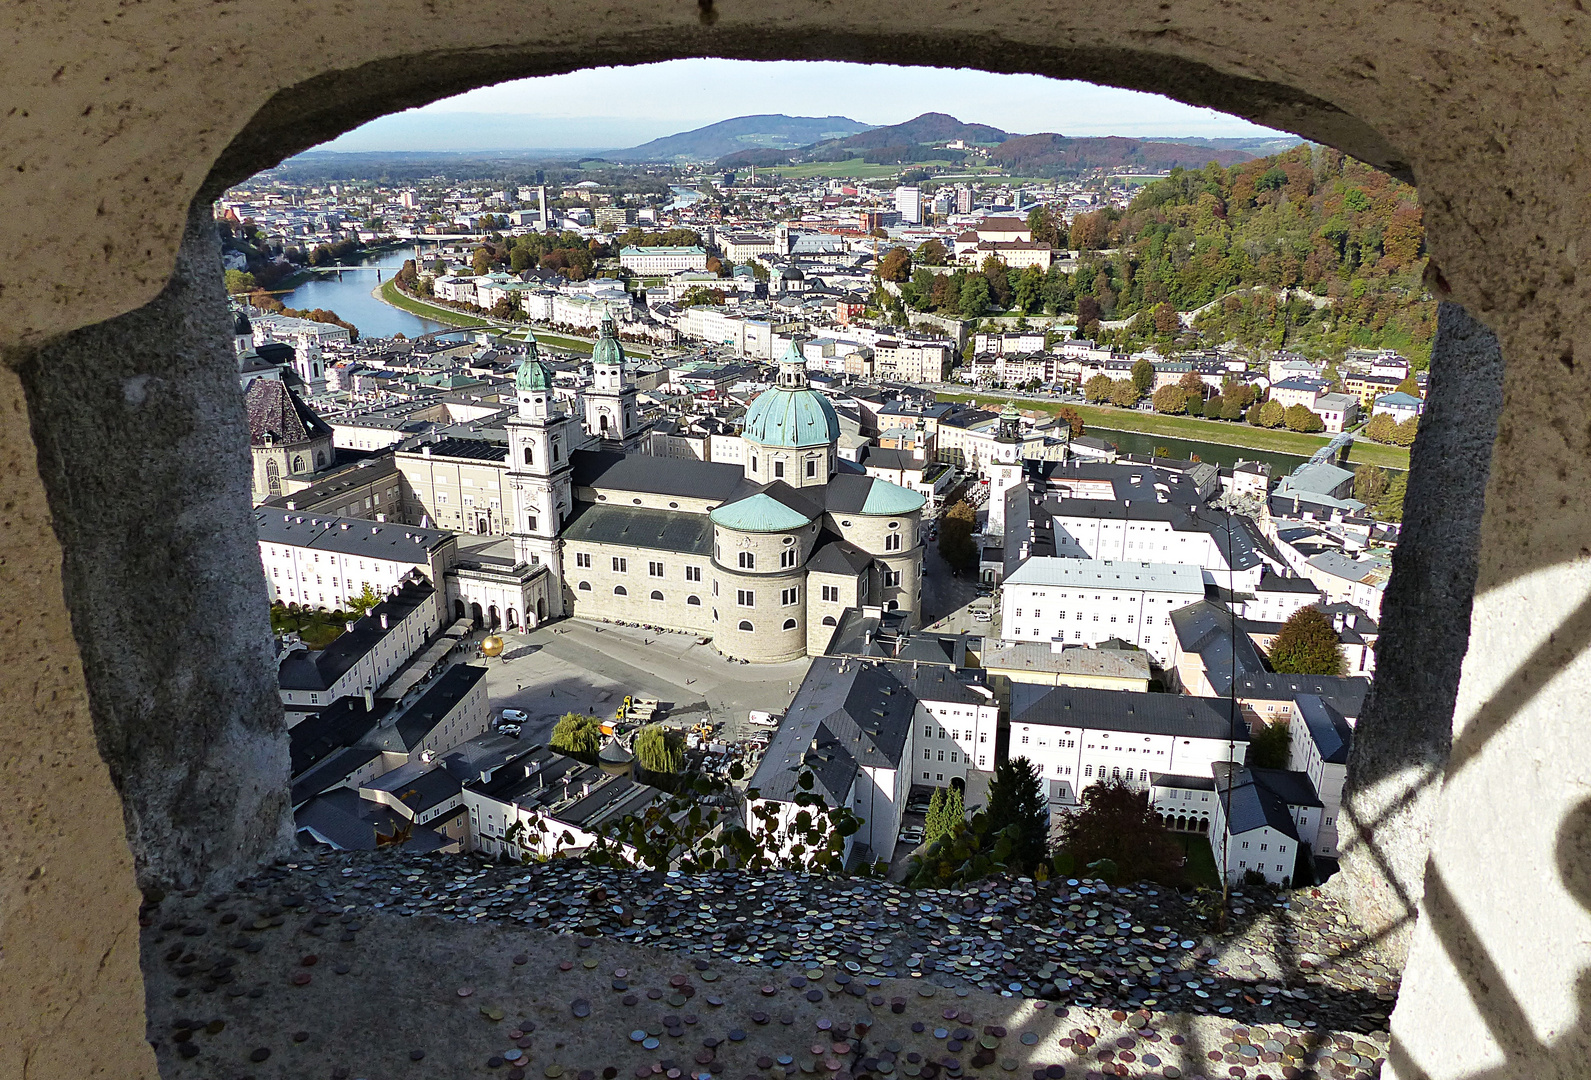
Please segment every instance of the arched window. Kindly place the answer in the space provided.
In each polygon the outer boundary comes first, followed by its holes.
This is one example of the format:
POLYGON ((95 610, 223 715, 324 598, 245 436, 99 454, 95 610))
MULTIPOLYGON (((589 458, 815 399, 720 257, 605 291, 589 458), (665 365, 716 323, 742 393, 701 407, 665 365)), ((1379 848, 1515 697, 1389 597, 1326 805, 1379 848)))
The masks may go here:
POLYGON ((304 471, 304 458, 300 455, 295 455, 292 461, 292 473, 298 473, 304 471))
POLYGON ((280 480, 278 463, 273 459, 267 459, 265 468, 268 491, 273 495, 280 494, 280 480))
POLYGON ((627 591, 626 587, 620 585, 613 588, 613 595, 620 596, 627 596, 627 591))
POLYGON ((688 596, 686 603, 689 606, 701 606, 701 601, 699 597, 694 595, 688 596))
POLYGON ((531 446, 528 445, 524 447, 524 464, 528 465, 533 464, 533 450, 531 446))
POLYGON ((325 467, 326 462, 326 456, 324 452, 317 452, 316 457, 316 465, 317 469, 325 467))
POLYGON ((591 591, 592 589, 591 584, 587 581, 581 581, 577 587, 579 591, 591 591))
POLYGON ((832 627, 838 625, 834 616, 825 616, 822 620, 822 625, 832 627))
POLYGON ((737 630, 749 632, 753 630, 753 626, 751 622, 747 620, 743 620, 739 622, 737 630))
POLYGON ((650 595, 650 599, 654 601, 661 601, 665 599, 661 591, 653 590, 650 595))
POLYGON ((506 611, 506 623, 509 628, 516 628, 518 625, 518 615, 515 609, 509 607, 506 611))
POLYGON ((797 629, 797 621, 793 618, 789 618, 784 621, 782 629, 786 631, 797 629))

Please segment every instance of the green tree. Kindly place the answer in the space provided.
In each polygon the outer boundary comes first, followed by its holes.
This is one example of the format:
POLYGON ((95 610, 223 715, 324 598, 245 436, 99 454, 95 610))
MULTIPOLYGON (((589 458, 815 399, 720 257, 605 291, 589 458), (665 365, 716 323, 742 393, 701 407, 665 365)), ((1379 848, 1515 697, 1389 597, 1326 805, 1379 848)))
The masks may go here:
POLYGON ((1014 848, 1008 863, 1028 871, 1046 860, 1049 846, 1048 829, 1048 805, 1038 767, 1025 757, 1016 757, 997 764, 988 788, 987 816, 990 832, 998 832, 1012 826, 1016 829, 1014 848))
POLYGON ((1041 205, 1030 210, 1027 219, 1027 226, 1035 243, 1047 244, 1053 248, 1061 246, 1061 238, 1058 224, 1049 206, 1041 205))
POLYGON ((1186 391, 1179 384, 1168 384, 1155 391, 1152 399, 1155 412, 1166 414, 1181 414, 1185 412, 1190 401, 1186 391))
POLYGON ((1140 359, 1133 364, 1131 371, 1131 380, 1137 389, 1140 397, 1151 392, 1156 382, 1156 372, 1153 363, 1147 359, 1140 359))
POLYGON ((347 608, 362 617, 368 615, 373 608, 382 602, 383 597, 366 582, 361 592, 348 598, 347 603, 347 608))
POLYGON ((1387 491, 1373 505, 1372 510, 1377 517, 1390 522, 1402 522, 1403 504, 1407 490, 1407 473, 1399 473, 1390 481, 1387 491))
POLYGON ((917 264, 923 266, 942 266, 947 265, 950 255, 949 251, 942 242, 937 239, 930 239, 918 246, 913 257, 917 264))
POLYGON ((940 522, 938 544, 941 555, 952 568, 963 571, 976 569, 978 552, 973 536, 976 526, 976 513, 973 507, 963 499, 951 506, 945 513, 940 522))
POLYGON ((476 276, 485 275, 490 269, 495 259, 493 250, 488 247, 482 246, 476 248, 472 254, 472 267, 476 276))
POLYGON ((1129 408, 1136 406, 1143 395, 1133 379, 1114 380, 1111 391, 1111 402, 1117 406, 1129 408))
POLYGON ((680 298, 680 307, 685 308, 696 306, 714 306, 723 304, 725 300, 725 294, 723 290, 711 288, 701 285, 693 285, 680 298))
POLYGON ((912 273, 911 255, 906 248, 897 246, 889 249, 879 261, 877 276, 884 281, 898 283, 908 281, 912 273))
POLYGON ((1324 424, 1320 416, 1302 404, 1296 404, 1285 408, 1284 413, 1284 424, 1290 431, 1309 433, 1318 432, 1324 430, 1324 424))
POLYGON ((1373 465, 1360 465, 1354 472, 1354 498, 1370 506, 1387 493, 1390 483, 1387 473, 1382 469, 1373 465))
POLYGON ((963 318, 974 319, 981 317, 989 305, 991 293, 988 280, 982 274, 969 274, 964 281, 959 298, 959 310, 963 318))
POLYGON ((1279 402, 1272 400, 1264 403, 1260 406, 1259 417, 1261 426, 1268 428, 1279 428, 1285 423, 1285 409, 1279 402))
POLYGON ((602 746, 603 737, 600 731, 600 720, 596 717, 570 712, 561 717, 555 725, 547 744, 554 749, 575 756, 594 756, 602 746))
POLYGON ((994 304, 1002 311, 1009 309, 1014 299, 1014 293, 1011 285, 1009 271, 1004 262, 991 254, 985 258, 980 268, 981 275, 987 281, 990 296, 994 304))
POLYGON ((1271 645, 1269 659, 1273 670, 1279 673, 1324 675, 1342 675, 1346 669, 1346 662, 1341 649, 1337 633, 1330 620, 1317 606, 1299 608, 1285 622, 1271 645))
POLYGON ((1171 887, 1182 884, 1182 848, 1155 816, 1146 791, 1137 791, 1119 778, 1092 783, 1082 790, 1079 807, 1061 821, 1059 838, 1060 858, 1068 859, 1076 872, 1092 864, 1105 864, 1097 872, 1117 883, 1151 880, 1171 887))
POLYGON ((1418 399, 1422 397, 1418 383, 1415 377, 1411 374, 1399 383, 1395 388, 1394 392, 1408 395, 1418 399))
POLYGON ((1287 721, 1265 723, 1259 733, 1251 736, 1246 758, 1247 765, 1261 768, 1286 769, 1289 765, 1290 743, 1290 725, 1287 721))
POLYGON ((670 774, 679 772, 684 760, 684 741, 678 733, 670 731, 658 724, 647 724, 637 731, 634 743, 634 755, 641 768, 649 772, 670 774))
POLYGON ((1043 304, 1043 296, 1044 276, 1037 266, 1029 266, 1018 273, 1015 277, 1013 288, 1015 308, 1025 315, 1037 312, 1043 304))
POLYGON ((948 832, 944 814, 945 788, 935 788, 931 796, 929 806, 925 816, 924 829, 924 843, 931 843, 944 838, 948 832))
POLYGON ((1397 422, 1389 414, 1379 413, 1372 416, 1363 430, 1363 434, 1373 441, 1381 443, 1393 443, 1396 434, 1397 422))
POLYGON ((250 273, 236 269, 228 269, 224 275, 226 291, 231 295, 246 294, 255 290, 258 286, 255 276, 250 273))
POLYGON ((531 267, 536 261, 535 257, 531 251, 524 247, 517 246, 510 249, 509 260, 509 265, 512 272, 520 273, 531 267))
POLYGON ((1114 384, 1108 375, 1101 373, 1090 378, 1083 386, 1085 398, 1089 403, 1101 403, 1110 400, 1114 384))
POLYGON ((1391 441, 1396 445, 1404 447, 1412 446, 1417 436, 1419 418, 1411 416, 1397 423, 1391 434, 1391 441))

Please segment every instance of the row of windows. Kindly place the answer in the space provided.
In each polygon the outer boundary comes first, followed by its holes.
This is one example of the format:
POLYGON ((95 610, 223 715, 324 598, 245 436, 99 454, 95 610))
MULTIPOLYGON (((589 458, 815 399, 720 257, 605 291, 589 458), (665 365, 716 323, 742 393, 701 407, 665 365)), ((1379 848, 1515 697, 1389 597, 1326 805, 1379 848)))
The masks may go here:
MULTIPOLYGON (((925 726, 924 731, 924 737, 929 738, 936 737, 942 739, 949 738, 957 740, 965 739, 971 740, 974 733, 972 729, 967 729, 964 733, 958 729, 952 729, 948 731, 943 727, 925 726)), ((988 739, 987 732, 979 735, 979 742, 986 743, 988 739)))
MULTIPOLYGON (((1133 780, 1133 770, 1128 768, 1124 777, 1120 767, 1111 767, 1110 778, 1123 778, 1133 780)), ((1091 777, 1095 775, 1093 765, 1084 765, 1084 777, 1091 777)), ((1149 774, 1147 770, 1139 770, 1138 780, 1147 782, 1149 774)), ((1102 779, 1106 777, 1105 766, 1101 765, 1098 772, 1098 777, 1102 779)))
MULTIPOLYGON (((1145 616, 1144 625, 1152 625, 1154 621, 1153 616, 1145 616)), ((1024 615, 1022 609, 1018 608, 1013 611, 1016 618, 1020 618, 1024 615)), ((1075 616, 1076 621, 1084 621, 1084 612, 1077 612, 1075 616)), ((1064 610, 1057 613, 1060 620, 1065 620, 1068 616, 1064 610)), ((1042 618, 1041 610, 1035 609, 1032 614, 1034 618, 1042 618)), ((1126 619, 1127 624, 1133 624, 1135 616, 1127 614, 1126 619)), ((1108 619, 1111 624, 1117 623, 1119 617, 1112 615, 1108 619)), ((1100 614, 1093 614, 1092 622, 1100 622, 1100 614)))
MULTIPOLYGON (((925 749, 923 753, 924 760, 933 760, 934 751, 930 749, 925 749)), ((955 750, 951 750, 949 759, 951 764, 958 763, 958 754, 955 750)), ((939 750, 937 760, 941 761, 945 760, 946 750, 939 750)), ((969 754, 968 761, 970 762, 971 758, 969 754)))

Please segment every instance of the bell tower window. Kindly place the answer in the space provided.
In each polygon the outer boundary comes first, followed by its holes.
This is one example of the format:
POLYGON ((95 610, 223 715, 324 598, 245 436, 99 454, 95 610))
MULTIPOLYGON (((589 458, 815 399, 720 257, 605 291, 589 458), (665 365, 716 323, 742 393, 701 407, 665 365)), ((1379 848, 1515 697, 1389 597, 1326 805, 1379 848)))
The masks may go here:
POLYGON ((529 465, 534 463, 533 447, 526 445, 523 452, 524 458, 524 464, 529 465))

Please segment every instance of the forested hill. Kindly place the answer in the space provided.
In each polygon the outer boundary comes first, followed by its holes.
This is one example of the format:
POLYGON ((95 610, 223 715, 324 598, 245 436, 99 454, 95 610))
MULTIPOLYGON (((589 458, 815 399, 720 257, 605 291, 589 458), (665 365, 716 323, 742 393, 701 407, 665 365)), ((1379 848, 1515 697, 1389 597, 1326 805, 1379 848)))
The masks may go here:
POLYGON ((1090 169, 1137 166, 1158 171, 1175 167, 1200 167, 1212 160, 1224 166, 1248 160, 1254 155, 1239 149, 1217 149, 1184 144, 1112 136, 1071 138, 1050 132, 1012 138, 991 150, 989 161, 1017 175, 1051 175, 1080 172, 1090 169))
POLYGON ((1225 169, 1211 165, 1146 185, 1124 212, 1103 211, 1076 221, 1071 238, 1089 247, 1120 249, 1089 261, 1073 281, 1076 296, 1093 295, 1105 320, 1155 313, 1163 304, 1185 312, 1227 296, 1196 322, 1208 345, 1232 339, 1244 344, 1339 355, 1348 347, 1394 347, 1424 363, 1434 331, 1435 303, 1421 284, 1425 261, 1422 216, 1414 188, 1329 148, 1306 146, 1225 169), (1296 295, 1301 288, 1325 303, 1296 295), (1258 285, 1261 291, 1225 296, 1258 285), (1276 293, 1295 289, 1284 303, 1276 293))

